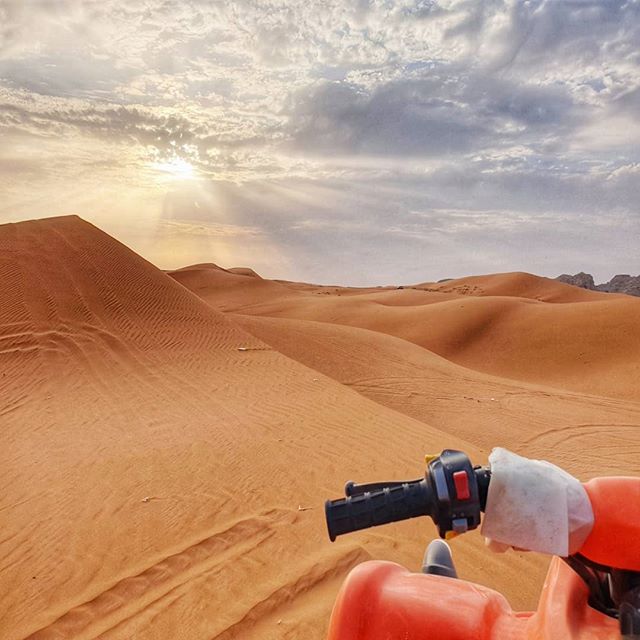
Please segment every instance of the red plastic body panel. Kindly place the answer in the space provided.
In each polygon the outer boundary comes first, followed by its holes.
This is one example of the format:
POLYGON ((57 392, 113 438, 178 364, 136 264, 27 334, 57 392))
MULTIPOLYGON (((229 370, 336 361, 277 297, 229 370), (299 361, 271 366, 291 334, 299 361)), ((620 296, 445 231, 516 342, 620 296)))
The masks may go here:
POLYGON ((537 612, 515 613, 501 594, 485 587, 461 580, 437 576, 412 573, 395 563, 374 561, 361 564, 349 574, 336 601, 330 623, 329 640, 549 640, 619 640, 618 622, 590 608, 587 603, 587 588, 577 575, 558 558, 553 558, 537 612))
POLYGON ((580 551, 582 555, 595 562, 612 567, 636 571, 640 571, 640 477, 605 477, 594 479, 584 484, 592 505, 594 516, 594 527, 580 551))

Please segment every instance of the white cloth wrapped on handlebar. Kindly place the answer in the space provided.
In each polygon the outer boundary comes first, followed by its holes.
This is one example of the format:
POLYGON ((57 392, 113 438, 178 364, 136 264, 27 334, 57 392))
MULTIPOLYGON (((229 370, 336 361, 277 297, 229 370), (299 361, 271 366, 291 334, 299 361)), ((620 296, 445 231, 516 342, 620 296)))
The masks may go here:
POLYGON ((481 534, 493 541, 517 548, 565 557, 578 551, 590 533, 594 520, 592 508, 587 492, 578 480, 550 462, 527 459, 502 448, 494 448, 489 458, 491 476, 481 534))

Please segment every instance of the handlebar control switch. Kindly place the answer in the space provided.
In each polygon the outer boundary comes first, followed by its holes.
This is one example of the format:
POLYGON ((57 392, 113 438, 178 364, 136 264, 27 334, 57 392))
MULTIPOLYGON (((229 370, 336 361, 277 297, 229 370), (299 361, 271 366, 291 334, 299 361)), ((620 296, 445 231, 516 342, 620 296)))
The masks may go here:
MULTIPOLYGON (((429 462, 426 473, 427 482, 433 487, 436 499, 432 510, 431 515, 438 528, 439 534, 442 538, 446 537, 448 532, 461 533, 477 528, 480 524, 480 515, 483 506, 481 492, 476 472, 467 455, 462 452, 454 450, 444 450, 441 455, 429 462)), ((488 473, 485 469, 480 471, 488 473)), ((486 492, 484 497, 486 502, 486 492)))

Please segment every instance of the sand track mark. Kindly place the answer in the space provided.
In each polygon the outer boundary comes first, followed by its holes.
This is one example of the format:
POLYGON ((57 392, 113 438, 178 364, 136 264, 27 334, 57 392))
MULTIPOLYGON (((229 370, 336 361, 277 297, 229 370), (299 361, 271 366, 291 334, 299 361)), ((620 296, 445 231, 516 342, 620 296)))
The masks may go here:
POLYGON ((284 510, 274 510, 265 514, 238 521, 227 529, 216 533, 158 561, 137 575, 126 577, 85 603, 73 607, 48 626, 28 635, 24 640, 56 640, 64 638, 84 639, 93 638, 139 612, 177 587, 218 566, 231 562, 234 558, 250 552, 275 533, 275 526, 295 519, 295 513, 284 510))
POLYGON ((598 436, 603 434, 603 430, 614 431, 617 436, 625 431, 630 431, 636 434, 640 434, 640 424, 632 424, 612 423, 608 424, 586 423, 588 424, 569 425, 548 430, 537 434, 525 441, 525 444, 541 444, 542 441, 549 441, 550 446, 556 446, 569 440, 594 435, 598 436))

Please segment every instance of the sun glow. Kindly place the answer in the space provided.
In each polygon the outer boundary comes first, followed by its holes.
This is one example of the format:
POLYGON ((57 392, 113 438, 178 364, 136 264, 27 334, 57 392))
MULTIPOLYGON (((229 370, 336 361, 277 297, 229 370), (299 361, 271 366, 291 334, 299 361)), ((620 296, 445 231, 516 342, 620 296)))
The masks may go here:
POLYGON ((156 162, 151 165, 156 170, 168 175, 172 178, 180 180, 186 180, 193 179, 196 175, 195 167, 187 161, 180 157, 177 156, 164 162, 156 162))

